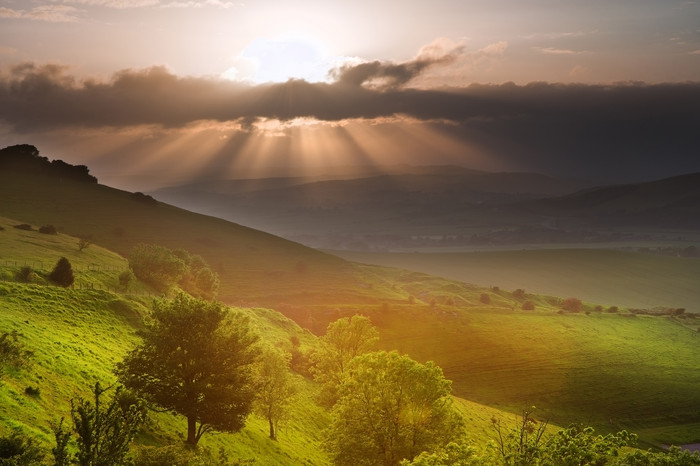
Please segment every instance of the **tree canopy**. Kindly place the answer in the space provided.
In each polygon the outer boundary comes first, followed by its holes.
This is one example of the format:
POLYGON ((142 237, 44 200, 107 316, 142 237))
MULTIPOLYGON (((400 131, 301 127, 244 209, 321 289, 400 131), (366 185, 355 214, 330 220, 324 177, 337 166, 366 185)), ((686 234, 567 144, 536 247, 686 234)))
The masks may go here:
POLYGON ((404 459, 411 460, 422 452, 437 449, 459 438, 462 433, 462 420, 451 404, 451 382, 444 378, 441 368, 431 362, 421 364, 396 352, 376 352, 359 356, 351 361, 339 390, 339 399, 332 411, 332 421, 327 433, 325 447, 330 454, 334 463, 342 465, 395 465, 404 459))
POLYGON ((251 331, 248 318, 239 313, 234 313, 218 302, 210 302, 181 293, 172 300, 159 300, 154 303, 153 320, 142 333, 143 342, 118 365, 117 374, 121 382, 147 400, 164 408, 184 415, 188 422, 187 444, 197 444, 203 434, 213 429, 231 432, 240 430, 252 408, 255 392, 253 381, 253 366, 259 351, 256 344, 258 337, 251 331))
POLYGON ((351 360, 357 356, 375 350, 378 339, 378 332, 367 317, 356 315, 351 318, 341 318, 329 324, 326 333, 320 340, 320 349, 315 353, 313 358, 315 363, 314 376, 317 381, 322 384, 320 399, 321 404, 330 407, 337 401, 337 388, 341 382, 347 367, 351 360))

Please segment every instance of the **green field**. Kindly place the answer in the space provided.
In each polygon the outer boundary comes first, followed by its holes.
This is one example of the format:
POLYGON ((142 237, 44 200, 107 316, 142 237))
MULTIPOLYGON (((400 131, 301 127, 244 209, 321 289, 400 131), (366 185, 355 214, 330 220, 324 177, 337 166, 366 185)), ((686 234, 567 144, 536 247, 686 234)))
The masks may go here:
MULTIPOLYGON (((142 241, 184 248, 204 256, 222 275, 222 301, 246 309, 265 338, 285 345, 294 333, 310 348, 317 339, 297 323, 321 334, 330 320, 359 313, 369 316, 380 331, 382 349, 397 349, 421 361, 434 360, 453 381, 454 393, 463 398, 470 431, 480 444, 487 443, 489 415, 501 409, 513 414, 533 405, 558 426, 580 421, 607 432, 625 428, 640 433, 647 444, 700 442, 700 370, 698 320, 690 317, 635 315, 624 308, 662 306, 694 308, 683 301, 632 302, 627 299, 658 295, 661 289, 684 300, 696 293, 698 261, 613 251, 578 250, 524 251, 433 256, 427 255, 386 256, 410 260, 399 269, 355 264, 260 232, 165 205, 136 203, 128 193, 94 185, 24 181, 33 188, 19 196, 20 180, 7 179, 15 185, 0 184, 0 193, 9 193, 11 202, 0 204, 0 275, 0 331, 18 330, 37 353, 35 369, 11 373, 0 383, 3 429, 18 425, 50 442, 49 422, 66 415, 70 397, 87 393, 95 379, 112 382, 111 368, 136 341, 135 332, 150 304, 152 290, 140 283, 126 293, 116 287, 118 274, 128 266, 124 257, 132 245, 142 241), (76 266, 76 290, 51 287, 40 276, 35 284, 14 283, 16 271, 25 264, 45 274, 62 255, 76 266), (433 275, 410 271, 420 259, 432 259, 433 266, 453 266, 468 262, 477 280, 428 269, 433 275), (20 222, 55 225, 61 233, 49 235, 12 228, 20 222), (581 313, 560 312, 560 297, 575 296, 585 301, 581 313), (79 252, 76 237, 69 234, 92 234, 95 244, 79 252), (596 304, 622 306, 617 314, 596 310, 596 304), (36 399, 24 393, 26 386, 40 387, 42 395, 36 399), (523 287, 528 293, 521 298, 508 291, 523 287), (524 300, 532 301, 536 310, 523 311, 524 300), (550 271, 548 276, 537 275, 538 268, 550 271)), ((213 436, 205 441, 216 451, 222 444, 240 459, 267 458, 267 465, 326 461, 317 446, 328 415, 313 403, 314 383, 299 379, 304 392, 279 443, 267 442, 265 422, 254 417, 241 434, 213 436)), ((177 443, 181 421, 164 415, 140 442, 147 444, 177 443)))
POLYGON ((604 249, 539 249, 533 250, 493 251, 455 253, 371 253, 334 251, 338 256, 354 261, 418 271, 451 279, 484 286, 498 286, 503 289, 510 290, 521 288, 529 292, 545 294, 562 297, 573 297, 607 306, 614 305, 635 308, 653 308, 658 306, 684 308, 691 312, 700 313, 700 260, 604 249))

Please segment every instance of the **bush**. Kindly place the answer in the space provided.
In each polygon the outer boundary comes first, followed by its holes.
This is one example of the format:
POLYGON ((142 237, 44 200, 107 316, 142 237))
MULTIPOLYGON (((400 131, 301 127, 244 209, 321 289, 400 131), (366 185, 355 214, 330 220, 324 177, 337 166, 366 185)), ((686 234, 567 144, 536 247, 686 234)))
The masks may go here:
POLYGON ((517 289, 512 292, 513 297, 517 299, 524 299, 525 295, 525 290, 523 289, 517 289))
POLYGON ((25 349, 24 345, 19 340, 20 334, 15 330, 8 333, 7 332, 0 334, 0 377, 1 379, 4 367, 9 366, 17 368, 29 365, 33 352, 25 349))
POLYGON ((69 260, 64 257, 61 257, 56 264, 49 276, 50 280, 56 284, 63 287, 67 287, 71 286, 74 282, 74 276, 71 264, 70 264, 69 260))
POLYGON ((567 298, 561 302, 561 308, 567 311, 572 312, 580 312, 582 308, 582 301, 577 298, 567 298))
POLYGON ((525 310, 534 310, 535 308, 535 306, 533 302, 528 300, 529 301, 525 301, 522 305, 522 309, 525 310))
POLYGON ((59 233, 58 232, 55 226, 51 225, 44 225, 39 228, 39 232, 45 234, 49 234, 56 235, 59 233))
POLYGON ((40 388, 38 387, 27 386, 25 389, 25 394, 29 396, 36 397, 40 397, 40 388))
POLYGON ((35 445, 33 439, 26 436, 16 431, 5 437, 0 437, 0 464, 15 465, 19 466, 41 464, 45 456, 44 452, 35 445))
POLYGON ((135 278, 133 272, 130 270, 126 270, 120 273, 118 278, 120 286, 121 286, 126 290, 127 290, 129 285, 134 278, 135 278))
POLYGON ((35 278, 35 274, 31 267, 27 266, 23 266, 20 270, 16 275, 17 280, 24 283, 29 283, 33 282, 35 278))
POLYGON ((484 304, 490 304, 491 302, 490 296, 486 293, 482 293, 480 296, 480 302, 484 304))
POLYGON ((620 309, 616 306, 610 306, 607 310, 608 313, 617 313, 619 310, 620 309))
POLYGON ((14 228, 27 231, 33 231, 33 228, 28 224, 18 224, 20 225, 15 225, 14 228))

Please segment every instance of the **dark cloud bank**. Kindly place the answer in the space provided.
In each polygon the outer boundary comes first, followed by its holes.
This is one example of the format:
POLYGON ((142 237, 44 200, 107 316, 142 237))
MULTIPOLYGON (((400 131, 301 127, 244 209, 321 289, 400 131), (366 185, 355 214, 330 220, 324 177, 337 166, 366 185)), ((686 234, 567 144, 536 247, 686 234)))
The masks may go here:
POLYGON ((606 169, 619 178, 646 179, 700 170, 700 83, 583 85, 536 83, 520 86, 512 84, 470 86, 458 88, 418 89, 409 87, 411 80, 435 63, 450 59, 442 57, 434 60, 419 59, 403 64, 372 62, 336 70, 334 83, 310 83, 299 80, 255 86, 215 79, 178 77, 161 68, 118 72, 110 82, 77 81, 58 66, 39 67, 29 64, 16 67, 0 80, 0 118, 17 133, 30 133, 74 127, 121 127, 150 124, 176 128, 202 120, 251 122, 261 118, 288 120, 303 116, 331 122, 358 118, 371 119, 398 115, 406 116, 463 140, 485 153, 497 155, 524 169, 552 173, 605 178, 606 169))

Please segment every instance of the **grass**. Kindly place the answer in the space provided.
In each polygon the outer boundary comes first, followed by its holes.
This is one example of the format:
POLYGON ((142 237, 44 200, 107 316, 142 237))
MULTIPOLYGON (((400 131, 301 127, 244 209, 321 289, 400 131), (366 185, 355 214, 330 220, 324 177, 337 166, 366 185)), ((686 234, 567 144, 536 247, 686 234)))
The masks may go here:
POLYGON ((496 286, 511 290, 521 288, 530 292, 563 297, 574 297, 608 306, 613 305, 638 308, 652 308, 658 306, 685 308, 693 312, 700 312, 700 260, 604 249, 540 249, 535 250, 500 251, 459 253, 366 253, 338 251, 338 255, 349 260, 417 271, 482 286, 496 286))
MULTIPOLYGON (((46 449, 54 443, 51 425, 63 417, 70 418, 70 399, 79 396, 89 398, 95 382, 100 381, 105 387, 114 383, 113 367, 138 341, 135 322, 126 311, 139 315, 149 312, 139 303, 105 291, 80 290, 16 283, 0 283, 0 331, 16 330, 21 334, 20 341, 35 354, 30 368, 10 369, 0 381, 0 434, 7 434, 11 428, 17 428, 38 439, 46 449), (33 396, 25 393, 26 386, 38 389, 40 394, 33 396)), ((248 460, 258 458, 271 465, 328 463, 325 455, 318 447, 322 429, 328 421, 328 414, 313 403, 315 385, 299 376, 294 376, 300 389, 291 412, 291 419, 281 430, 278 443, 267 439, 267 422, 252 415, 244 430, 235 434, 217 434, 204 437, 201 446, 217 453, 222 446, 233 459, 248 460)), ((251 316, 253 326, 260 331, 266 341, 281 343, 288 342, 291 335, 299 335, 301 341, 314 338, 287 319, 268 310, 240 310, 251 316)), ((184 418, 158 413, 146 433, 138 440, 144 445, 178 443, 187 426, 184 418)))
MULTIPOLYGON (((306 348, 314 346, 315 337, 266 307, 274 307, 320 333, 332 319, 357 313, 369 315, 380 330, 383 349, 397 349, 421 361, 434 360, 452 381, 455 393, 481 406, 517 413, 533 404, 559 425, 582 421, 606 432, 623 428, 642 433, 646 442, 687 443, 699 440, 700 366, 697 325, 682 325, 670 318, 599 313, 558 314, 560 299, 531 293, 537 288, 522 281, 508 286, 508 267, 488 269, 499 257, 485 253, 455 256, 484 271, 480 282, 506 289, 525 288, 536 309, 522 312, 522 301, 510 293, 405 270, 356 265, 250 229, 161 204, 153 205, 133 201, 128 193, 104 187, 30 178, 22 183, 0 173, 0 196, 10 200, 0 205, 4 230, 0 232, 0 260, 53 262, 65 254, 80 272, 91 264, 123 266, 131 245, 149 241, 198 253, 222 273, 222 299, 229 303, 246 303, 255 327, 277 345, 289 345, 289 337, 295 334, 306 348), (62 234, 54 236, 11 229, 16 219, 37 226, 54 223, 62 234), (92 234, 96 244, 79 254, 75 237, 67 234, 92 234), (483 293, 489 294, 490 305, 479 302, 483 293)), ((18 330, 37 353, 36 370, 9 373, 0 386, 0 406, 4 429, 16 424, 50 441, 49 421, 67 413, 69 399, 77 394, 87 395, 96 378, 110 384, 112 365, 136 342, 135 332, 148 299, 102 291, 0 282, 0 331, 18 330), (26 386, 40 387, 39 398, 24 395, 26 386)), ((679 281, 673 260, 665 269, 663 258, 605 251, 597 258, 575 251, 553 251, 553 256, 504 253, 505 261, 520 257, 519 278, 536 280, 537 264, 561 263, 549 278, 559 287, 570 277, 597 290, 603 276, 614 283, 617 293, 596 301, 583 292, 556 294, 584 299, 588 312, 596 303, 621 305, 626 290, 651 291, 658 282, 671 286, 679 281)), ((245 431, 234 435, 224 434, 205 440, 215 452, 221 444, 239 459, 266 458, 273 464, 310 461, 323 464, 325 456, 317 449, 325 413, 313 410, 313 385, 306 384, 286 431, 294 441, 267 442, 265 422, 253 418, 245 431)), ((175 417, 163 416, 151 437, 142 440, 158 444, 177 440, 184 424, 175 417)), ((485 436, 482 408, 474 407, 474 431, 485 436)), ((110 270, 94 280, 112 284, 117 273, 110 270)))
MULTIPOLYGON (((33 176, 2 172, 0 176, 0 216, 37 226, 52 224, 62 233, 75 236, 89 235, 96 244, 127 257, 132 247, 139 243, 151 243, 173 248, 183 248, 194 254, 200 254, 220 274, 221 282, 218 298, 228 303, 269 305, 284 302, 332 302, 339 296, 349 299, 362 291, 353 280, 353 267, 344 260, 271 235, 216 218, 193 213, 161 203, 152 204, 136 201, 130 193, 100 185, 62 180, 37 175, 33 176)), ((8 233, 7 228, 0 236, 8 233)))

